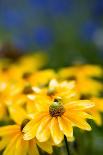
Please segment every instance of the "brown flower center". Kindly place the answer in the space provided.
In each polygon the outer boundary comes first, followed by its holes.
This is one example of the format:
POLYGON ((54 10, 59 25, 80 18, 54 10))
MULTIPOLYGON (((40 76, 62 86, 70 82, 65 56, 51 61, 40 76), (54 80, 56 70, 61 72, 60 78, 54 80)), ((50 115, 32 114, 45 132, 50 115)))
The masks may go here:
POLYGON ((54 99, 54 102, 50 105, 49 109, 49 113, 51 116, 52 117, 56 117, 60 116, 60 117, 64 114, 65 110, 63 105, 61 104, 60 100, 56 99, 54 99))
POLYGON ((24 79, 28 79, 31 75, 31 73, 29 72, 27 72, 23 74, 22 78, 24 79))
POLYGON ((31 86, 26 86, 23 90, 23 94, 32 94, 34 92, 31 86))
POLYGON ((87 94, 88 95, 82 94, 80 97, 81 100, 87 100, 88 98, 88 101, 91 97, 91 95, 87 94))
POLYGON ((24 119, 21 125, 21 132, 23 129, 30 120, 28 119, 24 119))

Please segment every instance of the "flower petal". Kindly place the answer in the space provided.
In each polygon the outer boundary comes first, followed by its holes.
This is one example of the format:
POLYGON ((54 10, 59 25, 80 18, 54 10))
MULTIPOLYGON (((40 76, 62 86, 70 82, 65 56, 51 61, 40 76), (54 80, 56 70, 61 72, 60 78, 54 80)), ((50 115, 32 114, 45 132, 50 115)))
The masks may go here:
POLYGON ((6 146, 10 141, 11 137, 7 136, 8 137, 3 137, 0 141, 0 150, 4 149, 6 146))
POLYGON ((46 141, 48 142, 41 142, 43 143, 37 142, 37 143, 40 148, 50 154, 52 154, 53 151, 52 146, 50 142, 51 141, 46 141))
POLYGON ((58 117, 59 126, 61 131, 68 137, 73 137, 73 132, 72 123, 69 119, 64 116, 60 117, 58 117))
POLYGON ((22 135, 20 135, 17 140, 15 148, 15 155, 27 155, 28 149, 28 141, 24 141, 22 135))
POLYGON ((12 106, 9 108, 10 116, 17 124, 21 124, 23 121, 23 120, 27 118, 27 117, 26 113, 24 109, 18 106, 12 106))
POLYGON ((4 136, 16 133, 20 131, 20 129, 18 125, 7 125, 9 126, 0 127, 0 136, 4 136))
POLYGON ((96 105, 92 102, 88 100, 79 100, 77 101, 73 101, 69 103, 64 105, 66 108, 66 109, 71 110, 83 110, 91 108, 95 106, 96 105))
MULTIPOLYGON (((90 125, 85 121, 85 118, 83 118, 82 114, 81 117, 79 111, 78 113, 74 112, 70 112, 72 113, 68 112, 67 116, 70 121, 72 121, 73 124, 74 122, 74 126, 76 126, 84 130, 86 130, 90 131, 91 129, 90 125)), ((84 117, 86 117, 86 114, 85 116, 86 113, 84 113, 84 117)))
POLYGON ((57 118, 53 117, 51 121, 50 128, 51 133, 53 140, 55 144, 60 144, 63 139, 63 134, 60 130, 59 124, 57 118))
POLYGON ((24 138, 23 136, 24 140, 28 140, 33 139, 36 135, 37 130, 43 116, 44 118, 44 116, 48 114, 42 113, 44 114, 39 113, 35 115, 34 119, 29 122, 24 128, 23 130, 24 134, 24 138))
POLYGON ((48 140, 50 136, 50 132, 49 127, 51 117, 49 116, 47 116, 42 119, 37 131, 36 135, 37 139, 41 142, 44 142, 48 140))
POLYGON ((93 119, 96 123, 98 125, 102 125, 102 119, 101 115, 97 110, 93 109, 93 111, 91 108, 90 113, 93 117, 93 119))
POLYGON ((39 155, 38 146, 37 148, 36 144, 34 140, 32 140, 29 142, 29 146, 28 155, 39 155))
POLYGON ((3 153, 3 155, 14 155, 15 150, 15 146, 18 136, 19 135, 17 135, 13 137, 9 144, 6 148, 3 153))

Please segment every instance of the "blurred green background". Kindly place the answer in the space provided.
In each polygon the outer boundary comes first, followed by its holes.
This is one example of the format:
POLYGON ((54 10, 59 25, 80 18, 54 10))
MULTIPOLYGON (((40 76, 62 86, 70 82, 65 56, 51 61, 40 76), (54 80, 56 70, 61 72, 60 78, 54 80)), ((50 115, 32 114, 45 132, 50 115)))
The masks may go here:
MULTIPOLYGON (((48 53, 50 60, 49 66, 47 67, 52 67, 56 68, 65 66, 73 64, 76 61, 82 61, 86 63, 97 64, 103 65, 103 5, 103 0, 21 0, 0 0, 0 55, 2 56, 5 48, 9 48, 13 47, 16 51, 25 52, 31 52, 42 51, 48 53)), ((98 127, 93 124, 94 128, 91 135, 91 133, 81 134, 79 147, 85 151, 80 154, 83 155, 87 154, 90 155, 103 155, 103 127, 98 127)))

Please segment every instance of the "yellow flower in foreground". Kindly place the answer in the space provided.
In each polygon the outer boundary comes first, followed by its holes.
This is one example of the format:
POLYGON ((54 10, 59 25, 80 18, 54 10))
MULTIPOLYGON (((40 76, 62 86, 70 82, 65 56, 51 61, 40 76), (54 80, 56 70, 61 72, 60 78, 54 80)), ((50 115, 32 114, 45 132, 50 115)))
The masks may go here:
MULTIPOLYGON (((55 80, 52 81, 52 86, 50 87, 49 85, 49 93, 48 91, 44 92, 46 93, 43 101, 43 97, 41 97, 41 104, 43 104, 40 109, 40 111, 35 114, 34 113, 34 118, 25 126, 23 130, 24 134, 24 138, 25 140, 29 140, 35 137, 41 142, 44 142, 48 140, 52 137, 53 140, 55 144, 60 144, 64 137, 65 134, 67 138, 72 138, 73 136, 73 127, 75 126, 85 130, 91 130, 91 129, 90 125, 86 122, 86 119, 88 119, 92 118, 91 115, 87 114, 85 111, 90 108, 94 106, 93 102, 92 102, 88 100, 77 100, 76 96, 74 99, 75 94, 73 90, 73 82, 67 83, 64 82, 57 86, 55 85, 55 80), (59 89, 55 89, 53 88, 56 86, 56 88, 61 88, 61 90, 59 93, 59 89), (45 98, 45 97, 47 95, 51 98, 45 98), (68 95, 67 97, 65 96, 68 95)), ((40 103, 40 99, 39 97, 39 101, 40 103)))
POLYGON ((35 138, 31 140, 27 141, 23 139, 23 129, 25 126, 29 121, 28 117, 26 120, 26 113, 21 109, 17 107, 16 108, 16 109, 11 108, 10 111, 12 120, 13 119, 18 123, 14 125, 3 126, 5 127, 0 127, 0 138, 1 136, 0 145, 0 150, 4 150, 3 155, 15 155, 13 154, 18 155, 39 155, 38 147, 36 146, 38 146, 43 150, 51 154, 52 152, 52 147, 50 141, 48 141, 44 143, 39 142, 36 138, 35 138))
POLYGON ((99 93, 102 89, 102 84, 98 81, 94 79, 93 78, 93 77, 100 78, 102 75, 102 70, 99 66, 93 65, 76 65, 78 66, 69 67, 61 69, 58 74, 60 75, 58 75, 60 79, 65 80, 63 79, 72 80, 70 79, 76 80, 76 82, 77 88, 80 93, 85 94, 98 95, 99 93))

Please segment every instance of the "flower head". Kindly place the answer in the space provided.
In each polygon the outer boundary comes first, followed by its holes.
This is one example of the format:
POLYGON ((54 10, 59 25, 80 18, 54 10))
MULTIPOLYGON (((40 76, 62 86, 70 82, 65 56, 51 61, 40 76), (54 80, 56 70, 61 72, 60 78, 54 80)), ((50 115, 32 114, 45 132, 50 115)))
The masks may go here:
POLYGON ((93 77, 100 78, 102 75, 102 70, 99 66, 91 65, 76 65, 78 66, 68 67, 60 70, 58 74, 59 74, 59 78, 65 80, 63 79, 71 80, 71 79, 76 81, 76 85, 78 90, 79 93, 80 91, 80 94, 85 94, 98 95, 102 89, 102 84, 98 81, 92 78, 95 78, 93 77))
MULTIPOLYGON (((25 140, 29 140, 36 136, 39 141, 42 142, 49 140, 52 136, 52 138, 55 144, 60 144, 63 139, 64 135, 65 135, 70 138, 74 137, 73 136, 73 127, 75 126, 85 130, 91 130, 91 128, 87 122, 86 123, 86 119, 91 118, 93 118, 87 112, 86 114, 86 110, 94 106, 93 102, 92 102, 88 100, 78 100, 73 86, 75 84, 72 82, 64 84, 64 83, 57 84, 54 90, 55 83, 52 81, 53 82, 52 87, 49 86, 49 88, 54 88, 53 89, 53 92, 48 95, 48 88, 44 91, 44 96, 47 96, 47 98, 45 97, 43 102, 43 98, 41 95, 41 104, 43 104, 38 112, 35 114, 34 115, 33 119, 25 126, 23 130, 24 134, 24 138, 25 140), (59 90, 58 87, 62 89, 59 90)), ((39 103, 40 105, 40 101, 39 99, 39 103)), ((40 95, 39 98, 40 100, 40 95)))
POLYGON ((30 154, 35 155, 39 155, 39 151, 37 146, 39 146, 43 150, 49 153, 52 153, 52 146, 50 142, 51 141, 49 141, 42 143, 38 141, 35 137, 31 140, 27 141, 23 139, 23 134, 24 136, 23 129, 25 126, 30 120, 26 114, 20 107, 16 107, 16 110, 13 106, 10 110, 11 117, 15 122, 17 124, 11 125, 0 127, 0 138, 1 136, 0 145, 0 150, 3 150, 5 147, 3 154, 8 155, 8 152, 10 155, 14 155, 14 153, 18 154, 19 155, 26 155, 30 154))

